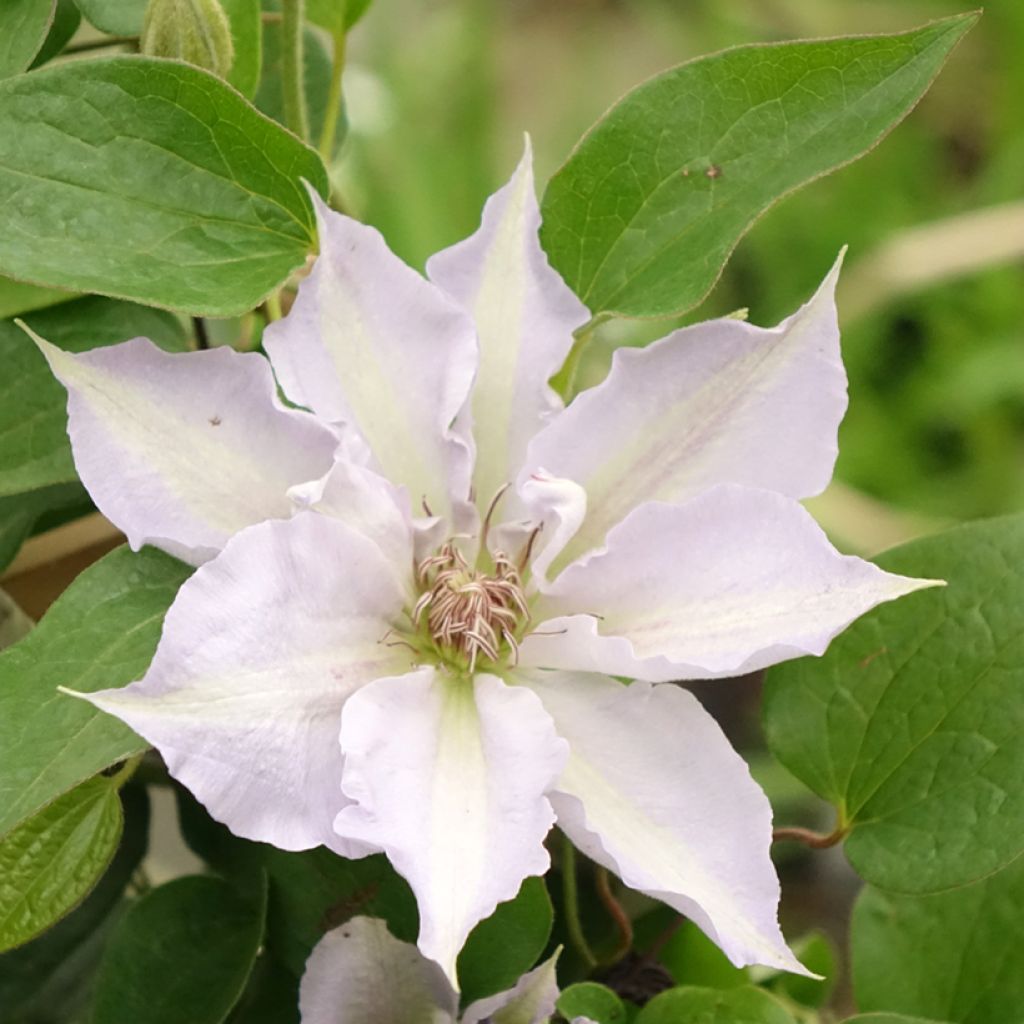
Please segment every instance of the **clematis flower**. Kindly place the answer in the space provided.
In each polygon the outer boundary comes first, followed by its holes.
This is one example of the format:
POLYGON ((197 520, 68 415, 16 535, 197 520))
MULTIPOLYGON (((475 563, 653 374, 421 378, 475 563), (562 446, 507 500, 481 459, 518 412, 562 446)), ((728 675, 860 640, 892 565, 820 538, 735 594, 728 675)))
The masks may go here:
MULTIPOLYGON (((458 1013, 458 994, 438 965, 422 956, 416 947, 393 937, 382 920, 358 916, 323 936, 309 957, 300 987, 300 1008, 302 1024, 408 1024, 415 1021, 425 1024, 546 1024, 555 1010, 558 992, 555 974, 555 956, 522 977, 512 989, 471 1003, 460 1017, 458 1013)), ((572 1024, 586 1024, 585 1018, 576 1018, 572 1024)))
POLYGON ((314 195, 321 251, 288 316, 265 332, 269 358, 221 350, 169 356, 142 339, 76 356, 39 343, 69 393, 70 432, 79 473, 102 511, 138 546, 151 543, 199 566, 170 607, 153 664, 140 682, 82 697, 123 720, 160 750, 171 773, 238 835, 294 851, 322 844, 348 857, 383 850, 414 890, 420 909, 419 949, 455 983, 455 958, 473 926, 550 865, 543 841, 555 821, 590 858, 694 920, 735 962, 801 971, 776 922, 779 887, 770 859, 771 807, 714 721, 676 680, 730 677, 804 654, 821 654, 832 637, 865 610, 930 583, 896 576, 836 551, 797 500, 821 491, 831 477, 846 394, 833 295, 838 263, 809 302, 773 329, 725 318, 678 330, 643 350, 618 351, 607 378, 565 407, 548 385, 589 313, 549 265, 538 242, 539 217, 528 152, 509 183, 487 202, 478 232, 429 260, 426 280, 394 257, 377 231, 330 210, 314 195), (301 409, 286 409, 277 401, 271 368, 286 396, 301 409))

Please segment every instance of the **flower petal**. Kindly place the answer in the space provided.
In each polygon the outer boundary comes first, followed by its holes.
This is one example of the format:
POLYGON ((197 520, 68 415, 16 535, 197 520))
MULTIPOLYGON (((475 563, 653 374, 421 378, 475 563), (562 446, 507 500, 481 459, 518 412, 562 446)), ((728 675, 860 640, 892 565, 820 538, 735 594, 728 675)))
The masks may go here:
POLYGON ((551 798, 561 827, 584 853, 620 876, 628 886, 663 901, 695 921, 736 965, 760 964, 806 974, 786 945, 776 919, 780 890, 769 853, 772 815, 769 803, 713 719, 689 692, 672 685, 622 684, 601 675, 536 671, 517 673, 517 679, 535 691, 571 748, 569 763, 551 798))
POLYGON ((510 181, 487 201, 477 233, 432 257, 427 264, 427 275, 472 314, 480 343, 480 364, 471 402, 478 458, 474 478, 478 498, 485 504, 505 484, 513 481, 524 459, 527 444, 551 412, 561 408, 561 402, 547 383, 563 363, 573 343, 573 330, 589 320, 589 312, 550 265, 539 243, 540 213, 534 189, 531 148, 527 138, 524 155, 510 181))
POLYGON ((448 516, 450 496, 462 501, 468 496, 471 467, 471 442, 452 433, 452 423, 467 397, 476 367, 476 340, 471 320, 456 304, 391 253, 378 231, 331 210, 311 191, 317 215, 321 252, 308 277, 301 284, 289 315, 266 328, 264 343, 286 395, 326 420, 341 422, 361 433, 385 476, 407 487, 414 504, 426 501, 434 513, 448 516))
POLYGON ((461 1024, 545 1024, 554 1012, 559 994, 555 970, 558 957, 557 953, 541 965, 521 977, 512 989, 475 1002, 468 1006, 462 1018, 461 1024))
POLYGON ((196 566, 214 555, 238 530, 266 519, 290 517, 294 508, 286 493, 290 487, 321 476, 330 467, 337 441, 333 433, 306 413, 286 409, 279 403, 269 362, 257 354, 240 354, 226 348, 171 355, 144 338, 73 355, 32 335, 56 375, 68 390, 69 431, 76 467, 98 508, 125 533, 135 551, 149 542, 196 566))
POLYGON ((834 292, 841 255, 811 301, 774 329, 762 329, 737 319, 725 318, 687 327, 643 349, 618 349, 606 381, 579 396, 530 443, 525 472, 541 467, 557 477, 568 477, 584 486, 588 495, 588 517, 560 561, 561 566, 603 543, 606 532, 643 500, 679 501, 709 486, 726 482, 762 487, 799 499, 820 492, 830 480, 837 452, 837 429, 846 407, 846 377, 841 360, 834 292))
POLYGON ((609 533, 607 549, 567 568, 535 606, 539 630, 521 644, 521 663, 545 667, 591 670, 655 681, 737 675, 805 654, 822 655, 832 637, 871 607, 937 582, 890 575, 864 560, 838 553, 808 513, 798 503, 775 493, 725 484, 709 490, 681 506, 653 502, 639 507, 609 533))
POLYGON ((344 850, 332 828, 334 817, 346 801, 341 791, 342 759, 338 743, 342 707, 351 693, 374 678, 408 670, 408 651, 380 642, 404 604, 404 593, 376 545, 336 520, 302 511, 292 520, 261 523, 235 536, 216 559, 201 567, 182 587, 166 618, 161 642, 145 679, 125 687, 80 696, 124 721, 160 750, 172 774, 188 787, 216 818, 238 835, 292 851, 323 844, 344 850))
POLYGON ((300 984, 299 1002, 302 1024, 455 1024, 457 997, 438 966, 422 956, 414 945, 400 941, 391 935, 384 921, 367 917, 357 917, 325 934, 312 951, 300 984))
POLYGON ((407 879, 416 895, 420 913, 419 949, 440 964, 454 986, 456 958, 469 932, 501 902, 515 897, 525 876, 544 873, 550 863, 542 842, 554 818, 544 793, 562 770, 567 752, 538 700, 525 689, 509 687, 496 677, 481 674, 470 680, 427 667, 399 678, 379 679, 349 699, 342 716, 341 745, 345 760, 342 788, 355 803, 340 812, 335 826, 340 835, 384 849, 397 870, 407 879))

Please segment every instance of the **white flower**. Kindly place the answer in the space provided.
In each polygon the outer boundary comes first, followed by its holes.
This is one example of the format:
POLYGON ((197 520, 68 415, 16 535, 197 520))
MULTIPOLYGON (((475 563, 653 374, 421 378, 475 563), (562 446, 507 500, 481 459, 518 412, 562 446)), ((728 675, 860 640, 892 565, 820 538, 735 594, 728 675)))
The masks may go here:
POLYGON ((831 475, 846 396, 833 295, 838 263, 810 302, 773 330, 726 318, 679 330, 644 350, 619 351, 607 379, 564 408, 548 386, 588 313, 548 264, 537 241, 539 218, 528 153, 508 185, 490 199, 476 234, 431 259, 426 280, 397 260, 375 230, 332 212, 317 199, 321 252, 289 315, 265 333, 270 360, 223 350, 168 356, 141 339, 75 356, 39 342, 67 389, 76 465, 98 506, 138 546, 150 542, 200 566, 171 606, 153 664, 140 682, 85 697, 129 724, 160 750, 171 772, 235 833, 294 851, 322 844, 351 857, 382 849, 415 890, 421 914, 420 950, 455 980, 455 958, 472 927, 550 863, 542 841, 555 820, 589 857, 695 920, 737 965, 756 963, 799 971, 777 925, 778 883, 769 858, 771 807, 711 717, 671 680, 731 676, 825 648, 830 638, 867 609, 925 585, 836 552, 797 500, 822 490, 831 475), (270 365, 288 398, 313 412, 286 410, 276 400, 270 365))
POLYGON ((301 1024, 494 1024, 546 1024, 554 1010, 558 995, 554 957, 523 976, 511 990, 471 1003, 460 1017, 458 1013, 458 994, 438 965, 422 956, 416 947, 393 938, 382 920, 359 916, 327 933, 318 943, 307 962, 300 988, 301 1024))

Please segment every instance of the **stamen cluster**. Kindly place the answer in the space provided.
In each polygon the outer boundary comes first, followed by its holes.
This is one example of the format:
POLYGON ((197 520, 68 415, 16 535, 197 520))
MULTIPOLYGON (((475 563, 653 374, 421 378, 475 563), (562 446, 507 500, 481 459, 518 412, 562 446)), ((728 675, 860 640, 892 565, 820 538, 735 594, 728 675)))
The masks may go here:
POLYGON ((480 655, 494 662, 499 660, 503 643, 510 649, 514 664, 518 659, 517 630, 530 618, 519 571, 503 552, 495 553, 493 572, 486 574, 471 569, 462 554, 454 544, 448 542, 434 555, 423 560, 417 568, 417 579, 423 591, 413 610, 413 621, 418 628, 424 621, 433 640, 440 648, 460 653, 467 660, 469 670, 473 671, 480 655))

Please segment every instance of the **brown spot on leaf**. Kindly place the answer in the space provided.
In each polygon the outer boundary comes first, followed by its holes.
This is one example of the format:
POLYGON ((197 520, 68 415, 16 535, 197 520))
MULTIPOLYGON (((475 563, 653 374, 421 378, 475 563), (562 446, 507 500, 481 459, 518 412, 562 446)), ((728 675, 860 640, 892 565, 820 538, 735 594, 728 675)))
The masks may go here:
POLYGON ((866 668, 877 658, 887 653, 888 647, 884 646, 865 657, 860 661, 858 667, 862 669, 866 668))
POLYGON ((705 176, 713 181, 722 176, 722 169, 717 165, 711 164, 705 171, 705 176))

